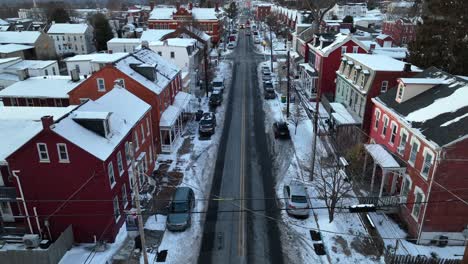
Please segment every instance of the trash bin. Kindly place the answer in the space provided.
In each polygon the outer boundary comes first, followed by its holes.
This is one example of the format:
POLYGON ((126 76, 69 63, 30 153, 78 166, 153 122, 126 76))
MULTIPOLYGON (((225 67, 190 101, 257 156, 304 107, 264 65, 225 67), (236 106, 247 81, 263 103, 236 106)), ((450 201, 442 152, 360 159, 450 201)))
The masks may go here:
POLYGON ((198 110, 196 113, 196 121, 200 121, 200 119, 201 119, 203 115, 203 111, 202 110, 198 110))
POLYGON ((281 96, 281 101, 282 103, 286 103, 287 99, 286 96, 281 96))

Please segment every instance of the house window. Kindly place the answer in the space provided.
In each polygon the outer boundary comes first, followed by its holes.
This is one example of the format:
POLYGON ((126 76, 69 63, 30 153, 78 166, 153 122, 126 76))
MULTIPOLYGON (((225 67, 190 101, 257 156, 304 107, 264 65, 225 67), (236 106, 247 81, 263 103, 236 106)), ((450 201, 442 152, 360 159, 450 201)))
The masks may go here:
POLYGON ((48 75, 48 70, 46 69, 45 68, 44 73, 47 77, 48 75))
POLYGON ((53 67, 52 68, 53 75, 56 75, 56 69, 57 68, 53 67))
POLYGON ((388 124, 389 120, 387 116, 384 116, 383 128, 382 131, 381 135, 384 136, 386 135, 388 124))
POLYGON ((404 89, 404 85, 402 84, 400 84, 398 88, 397 97, 397 99, 401 100, 403 96, 404 89))
POLYGON ((142 122, 140 126, 140 127, 142 138, 142 143, 145 142, 145 137, 144 134, 145 136, 144 130, 144 126, 142 122))
POLYGON ((128 165, 131 161, 131 155, 130 150, 131 152, 130 147, 128 140, 125 144, 125 154, 127 163, 128 165))
POLYGON ((353 46, 353 53, 358 53, 358 46, 353 46))
POLYGON ((125 88, 125 80, 121 78, 120 79, 116 79, 116 83, 119 83, 117 84, 123 88, 125 88))
POLYGON ((408 134, 406 132, 402 132, 401 135, 400 145, 399 145, 398 149, 398 153, 401 155, 405 154, 404 153, 405 148, 408 138, 408 134))
POLYGON ((121 176, 123 174, 124 170, 122 158, 121 152, 120 150, 117 154, 117 160, 119 175, 121 176))
POLYGON ((411 187, 412 183, 410 178, 409 175, 406 175, 406 177, 404 179, 402 188, 401 192, 401 196, 405 198, 407 198, 408 195, 411 189, 411 187))
POLYGON ((422 166, 422 170, 421 173, 422 175, 427 177, 427 176, 432 165, 433 160, 433 156, 430 152, 426 151, 425 153, 424 162, 422 166))
POLYGON ((65 41, 65 36, 62 36, 62 41, 65 41))
POLYGON ((381 93, 385 93, 387 91, 388 87, 388 81, 382 81, 381 86, 381 93))
POLYGON ((75 64, 75 68, 78 73, 80 73, 80 68, 78 64, 75 64))
POLYGON ((75 42, 76 40, 77 42, 76 36, 73 36, 75 42))
POLYGON ((419 143, 417 141, 413 141, 410 154, 409 161, 413 166, 416 160, 417 155, 419 148, 419 143))
POLYGON ((56 40, 59 41, 59 36, 56 36, 56 40))
POLYGON ((58 48, 60 52, 61 49, 61 45, 59 43, 58 48))
POLYGON ((118 197, 119 196, 115 196, 113 200, 113 203, 114 213, 115 220, 117 223, 120 218, 120 211, 118 197))
POLYGON ((85 51, 84 47, 85 46, 81 45, 81 50, 84 51, 85 51))
POLYGON ((58 107, 62 107, 62 103, 61 99, 54 99, 55 106, 58 107))
POLYGON ((353 83, 356 84, 357 82, 357 78, 358 74, 357 70, 354 70, 353 77, 353 83))
POLYGON ((112 162, 113 161, 109 162, 108 167, 108 175, 111 187, 111 189, 114 187, 115 183, 115 179, 114 170, 112 162))
POLYGON ((360 79, 360 85, 362 89, 364 89, 365 83, 365 74, 361 74, 360 79))
POLYGON ((173 60, 175 57, 175 52, 170 52, 170 56, 173 60))
POLYGON ((32 98, 28 98, 26 99, 27 101, 27 105, 30 106, 34 106, 34 102, 32 98))
POLYGON ((69 157, 66 144, 62 143, 58 143, 57 145, 57 149, 59 157, 59 162, 68 163, 69 161, 69 157))
POLYGON ((152 145, 149 146, 149 151, 150 161, 152 164, 153 160, 153 152, 152 145))
POLYGON ((105 82, 103 78, 97 78, 97 85, 98 91, 101 91, 102 92, 106 90, 105 87, 105 82))
POLYGON ((136 131, 135 129, 134 134, 135 147, 138 151, 139 146, 139 142, 137 129, 136 131))
POLYGON ((397 133, 398 126, 394 123, 392 123, 391 126, 391 131, 390 144, 393 145, 394 145, 397 133))
POLYGON ((42 162, 50 162, 49 156, 48 153, 47 145, 44 143, 37 143, 37 148, 39 156, 39 161, 42 162))
POLYGON ((67 38, 69 43, 71 40, 69 35, 67 38))
POLYGON ((128 199, 127 194, 126 186, 125 182, 122 186, 122 196, 123 206, 124 208, 127 207, 128 203, 128 199))
POLYGON ((341 54, 345 54, 347 50, 347 47, 346 46, 342 46, 341 49, 341 54))
POLYGON ((424 195, 421 189, 419 188, 415 188, 415 193, 414 191, 415 198, 412 212, 412 216, 418 221, 420 213, 421 213, 422 205, 422 204, 424 201, 424 195))
POLYGON ((146 120, 147 135, 149 136, 150 134, 150 127, 149 116, 146 120))

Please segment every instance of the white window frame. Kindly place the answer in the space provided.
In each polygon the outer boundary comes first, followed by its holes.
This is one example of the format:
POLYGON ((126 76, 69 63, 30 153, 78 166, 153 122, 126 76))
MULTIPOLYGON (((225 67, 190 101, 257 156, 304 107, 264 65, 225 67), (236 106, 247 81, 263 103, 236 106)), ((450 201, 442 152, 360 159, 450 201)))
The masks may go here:
POLYGON ((34 102, 33 98, 26 98, 26 102, 27 106, 34 106, 34 102))
POLYGON ((145 134, 144 129, 144 125, 143 121, 140 125, 140 127, 142 138, 142 143, 146 142, 145 141, 145 134))
POLYGON ((434 158, 435 158, 434 152, 427 147, 424 147, 423 152, 423 161, 421 167, 421 176, 427 180, 428 176, 434 162, 434 158), (431 157, 430 163, 428 167, 427 172, 424 172, 424 171, 426 164, 426 158, 428 154, 432 156, 431 157))
POLYGON ((113 164, 111 160, 108 164, 107 171, 111 189, 113 189, 113 188, 116 184, 115 174, 113 164))
POLYGON ((101 92, 105 92, 106 90, 105 84, 105 80, 102 78, 98 78, 96 79, 97 85, 97 91, 101 92), (101 83, 102 81, 102 85, 101 87, 101 83))
POLYGON ((47 145, 46 143, 37 143, 36 145, 37 147, 39 159, 39 162, 44 163, 49 163, 50 161, 50 157, 48 152, 47 145), (48 157, 44 158, 43 158, 41 154, 44 154, 48 157), (45 150, 41 150, 40 147, 43 146, 44 146, 45 150))
POLYGON ((419 148, 420 150, 421 145, 420 141, 413 136, 412 137, 410 142, 411 146, 410 154, 408 158, 408 163, 412 165, 414 167, 416 162, 418 153, 419 153, 419 148), (411 158, 413 151, 413 144, 416 143, 417 145, 417 147, 415 155, 414 161, 411 160, 411 158))
POLYGON ((153 163, 153 149, 151 143, 149 147, 149 152, 150 162, 153 163))
POLYGON ((11 96, 10 101, 11 106, 19 106, 19 103, 18 98, 14 98, 12 97, 11 96))
POLYGON ((393 146, 394 146, 396 141, 396 137, 398 134, 398 126, 396 122, 395 121, 391 121, 390 124, 390 128, 391 128, 390 132, 391 132, 389 140, 389 144, 393 146), (392 136, 393 138, 393 143, 392 140, 392 136))
POLYGON ((403 98, 404 92, 404 86, 401 82, 398 87, 396 98, 397 100, 401 100, 403 98))
POLYGON ((406 173, 402 183, 402 187, 401 189, 400 196, 404 196, 407 200, 409 194, 411 193, 412 184, 413 184, 411 177, 407 174, 406 173), (402 193, 404 190, 406 186, 405 182, 407 179, 409 183, 408 192, 406 194, 402 193))
POLYGON ((353 46, 353 50, 352 53, 358 53, 358 50, 359 46, 353 46))
POLYGON ((150 127, 149 117, 147 118, 146 119, 147 132, 147 136, 151 135, 150 134, 150 130, 151 132, 150 127))
POLYGON ((115 222, 117 223, 120 219, 121 215, 120 214, 120 207, 118 197, 118 195, 116 195, 115 197, 114 195, 113 203, 113 207, 115 222))
POLYGON ((67 145, 64 143, 57 143, 57 151, 60 163, 68 163, 70 162, 68 150, 67 149, 67 145), (66 155, 66 159, 62 159, 62 157, 60 147, 64 147, 64 154, 66 155))
POLYGON ((124 167, 122 157, 121 151, 118 151, 117 156, 117 162, 119 174, 119 177, 120 175, 121 177, 124 172, 124 167))
POLYGON ((127 192, 126 185, 125 182, 122 186, 121 190, 122 194, 123 208, 125 209, 127 207, 128 203, 128 197, 127 192))
POLYGON ((346 54, 347 50, 347 46, 342 46, 341 49, 341 54, 343 54, 341 55, 346 54))
POLYGON ((397 151, 399 154, 403 156, 406 148, 407 142, 408 144, 409 135, 408 131, 406 129, 402 128, 400 130, 400 142, 399 142, 397 151), (407 136, 406 137, 406 139, 403 145, 402 143, 403 135, 407 136))
POLYGON ((125 144, 125 153, 127 165, 130 164, 131 160, 131 154, 130 145, 128 141, 125 144))
POLYGON ((139 144, 138 133, 138 129, 136 129, 135 128, 134 133, 135 149, 138 150, 139 148, 139 144))
POLYGON ((62 103, 61 99, 57 98, 55 98, 54 101, 55 106, 58 107, 62 107, 63 106, 62 103))
POLYGON ((381 112, 380 110, 376 108, 375 111, 375 117, 374 126, 374 130, 377 131, 380 123, 381 112))
POLYGON ((425 201, 425 195, 421 188, 420 188, 417 186, 416 185, 413 194, 414 196, 413 207, 411 211, 411 215, 416 221, 417 224, 419 220, 419 217, 423 208, 423 205, 425 201), (420 202, 417 202, 417 195, 418 193, 422 195, 422 198, 420 202), (415 215, 415 210, 417 206, 419 206, 418 213, 419 214, 415 215))
POLYGON ((388 91, 388 81, 382 81, 380 91, 382 93, 386 93, 384 92, 388 91))
POLYGON ((381 132, 381 136, 384 138, 386 136, 387 130, 389 123, 389 117, 385 114, 384 113, 383 120, 383 127, 381 132))

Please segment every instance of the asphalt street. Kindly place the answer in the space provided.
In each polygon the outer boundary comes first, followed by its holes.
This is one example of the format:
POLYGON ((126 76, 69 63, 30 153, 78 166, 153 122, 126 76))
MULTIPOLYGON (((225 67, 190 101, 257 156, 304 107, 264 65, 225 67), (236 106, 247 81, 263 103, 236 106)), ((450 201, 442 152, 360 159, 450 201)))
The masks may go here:
POLYGON ((272 157, 268 150, 267 139, 264 126, 264 112, 262 108, 262 95, 258 87, 256 67, 263 57, 256 54, 252 51, 251 38, 242 30, 239 34, 238 44, 232 57, 235 62, 232 85, 230 92, 229 99, 223 102, 227 104, 225 123, 215 167, 214 177, 210 197, 217 199, 209 201, 204 227, 201 250, 198 261, 199 264, 216 263, 283 263, 283 258, 280 235, 276 219, 280 219, 280 212, 274 199, 262 199, 275 197, 272 157))

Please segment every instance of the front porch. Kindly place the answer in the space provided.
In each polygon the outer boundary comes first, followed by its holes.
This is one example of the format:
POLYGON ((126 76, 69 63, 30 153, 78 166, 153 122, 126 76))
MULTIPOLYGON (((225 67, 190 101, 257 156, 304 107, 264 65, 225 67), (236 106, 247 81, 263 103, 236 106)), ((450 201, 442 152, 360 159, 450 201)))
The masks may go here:
POLYGON ((403 181, 403 176, 406 171, 406 167, 405 163, 389 152, 380 144, 364 144, 365 154, 363 170, 363 178, 366 179, 368 175, 367 173, 369 164, 368 163, 369 154, 372 158, 372 170, 370 182, 367 192, 369 196, 360 198, 360 203, 369 203, 374 204, 378 207, 383 207, 382 209, 393 212, 398 211, 400 205, 406 203, 406 195, 402 194, 401 186, 403 181))
POLYGON ((187 122, 192 116, 192 112, 190 103, 192 98, 191 94, 183 92, 179 92, 175 97, 174 104, 169 106, 163 113, 161 117, 160 123, 160 127, 161 149, 162 153, 172 153, 177 142, 180 138, 182 132, 187 122))
POLYGON ((300 70, 299 81, 298 83, 301 88, 303 91, 308 97, 308 99, 311 99, 316 98, 317 94, 318 80, 318 74, 313 67, 312 67, 307 63, 300 63, 299 66, 300 70))

